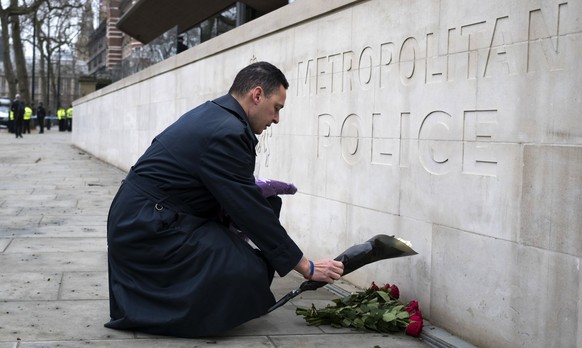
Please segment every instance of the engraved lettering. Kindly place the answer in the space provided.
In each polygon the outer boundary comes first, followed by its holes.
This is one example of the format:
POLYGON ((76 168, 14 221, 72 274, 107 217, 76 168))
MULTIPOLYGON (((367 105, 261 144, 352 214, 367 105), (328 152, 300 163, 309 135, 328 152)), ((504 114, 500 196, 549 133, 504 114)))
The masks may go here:
POLYGON ((324 158, 325 151, 323 150, 332 146, 332 127, 334 123, 334 119, 332 115, 328 114, 319 114, 318 117, 318 125, 317 148, 317 158, 324 158))
POLYGON ((269 144, 269 140, 272 136, 272 129, 268 128, 260 135, 258 145, 257 143, 256 151, 257 155, 262 153, 264 157, 264 165, 265 167, 269 167, 270 159, 270 153, 271 153, 269 144))
POLYGON ((566 53, 570 41, 564 38, 569 18, 567 2, 556 3, 558 0, 547 1, 542 2, 540 8, 528 11, 526 52, 522 55, 521 46, 512 40, 512 31, 514 24, 509 16, 501 16, 489 21, 479 21, 446 30, 446 42, 440 42, 438 36, 432 32, 427 33, 422 44, 423 50, 415 37, 408 37, 400 44, 393 41, 381 42, 377 48, 369 45, 357 52, 351 50, 334 53, 298 62, 297 69, 297 95, 317 95, 351 91, 357 88, 367 90, 376 84, 381 89, 386 88, 389 83, 398 81, 405 86, 413 85, 415 74, 424 73, 424 84, 449 82, 461 78, 472 80, 482 77, 507 76, 544 69, 556 70, 566 68, 566 53), (418 62, 424 64, 423 68, 417 69, 418 62), (399 69, 392 69, 396 62, 399 69), (425 56, 419 56, 424 50, 425 56))
MULTIPOLYGON (((571 14, 572 6, 563 0, 536 1, 539 6, 530 8, 522 16, 514 13, 458 26, 430 32, 423 36, 404 36, 400 42, 384 38, 376 44, 365 43, 360 50, 342 49, 298 62, 296 76, 296 94, 321 107, 331 104, 334 109, 331 114, 319 113, 317 117, 317 158, 329 161, 338 161, 353 165, 362 161, 369 161, 366 165, 408 167, 416 165, 435 175, 442 175, 455 171, 462 174, 493 176, 499 175, 506 154, 501 151, 506 147, 497 140, 500 124, 500 115, 496 109, 463 109, 462 105, 482 105, 488 102, 487 97, 499 103, 499 96, 492 82, 455 84, 454 88, 436 88, 427 85, 454 81, 513 76, 543 70, 547 71, 568 68, 573 55, 566 56, 567 51, 578 47, 577 32, 567 32, 576 28, 576 16, 571 14), (449 89, 460 93, 458 100, 443 100, 443 106, 454 106, 459 115, 436 108, 426 115, 427 102, 417 103, 419 99, 431 93, 435 101, 448 97, 449 89), (405 112, 389 110, 368 110, 387 105, 404 108, 405 112), (400 86, 409 86, 424 80, 425 87, 408 91, 400 86), (345 108, 364 107, 365 113, 354 112, 346 116, 345 108), (413 118, 409 107, 426 110, 413 118), (375 89, 379 90, 352 96, 348 92, 375 89), (317 99, 329 97, 333 93, 346 93, 331 100, 317 99), (401 91, 407 96, 391 100, 394 94, 401 91), (461 90, 465 88, 480 88, 474 94, 461 90), (339 111, 340 117, 333 116, 339 111)), ((268 166, 270 133, 264 132, 257 152, 266 157, 264 164, 268 166)), ((512 87, 523 87, 520 79, 509 82, 512 87)), ((381 174, 384 168, 373 167, 381 174)))
POLYGON ((331 90, 329 92, 334 93, 334 91, 338 90, 335 85, 334 81, 339 81, 340 84, 342 82, 339 79, 334 79, 337 73, 337 69, 340 68, 341 70, 341 56, 338 52, 338 54, 333 54, 329 56, 328 57, 329 66, 331 70, 330 75, 331 82, 330 83, 331 90))
MULTIPOLYGON (((418 156, 418 161, 425 170, 434 175, 442 175, 450 173, 455 169, 467 174, 490 176, 497 176, 498 162, 496 152, 498 145, 494 143, 498 127, 498 119, 497 110, 468 110, 463 112, 462 128, 455 126, 454 118, 445 111, 437 110, 426 115, 419 126, 416 137, 418 156)), ((411 126, 411 114, 407 111, 391 117, 379 112, 372 112, 370 123, 363 124, 371 129, 369 164, 374 165, 410 167, 412 158, 411 145, 414 138, 411 126)), ((317 159, 332 159, 340 156, 348 165, 354 165, 364 158, 362 147, 365 132, 362 127, 362 119, 355 113, 349 114, 341 121, 330 114, 325 113, 318 115, 317 144, 317 159)), ((273 135, 268 134, 260 140, 266 145, 267 138, 273 135)))
POLYGON ((517 74, 517 70, 516 63, 513 59, 514 57, 508 54, 508 44, 512 43, 511 35, 508 29, 509 23, 508 17, 501 17, 496 20, 488 52, 483 75, 485 77, 489 77, 495 74, 493 73, 497 71, 496 75, 506 74, 504 75, 513 75, 517 74))
POLYGON ((373 69, 372 52, 373 54, 371 47, 365 47, 362 51, 359 58, 358 71, 359 81, 361 86, 365 87, 369 86, 372 79, 372 67, 373 69))
POLYGON ((457 29, 455 28, 450 28, 447 32, 447 81, 451 82, 455 80, 455 78, 466 78, 466 70, 462 70, 466 65, 466 59, 462 61, 462 55, 464 58, 464 54, 459 53, 464 50, 460 48, 460 42, 459 44, 457 29))
POLYGON ((433 111, 426 116, 422 122, 418 134, 418 142, 419 160, 422 166, 430 173, 437 175, 442 175, 447 173, 451 170, 449 160, 449 151, 447 147, 450 136, 450 130, 449 123, 452 117, 451 115, 443 111, 433 111))
POLYGON ((349 164, 355 164, 359 161, 358 151, 360 140, 361 127, 360 124, 360 118, 355 114, 351 114, 347 116, 342 125, 340 135, 340 139, 341 153, 344 160, 349 164))
POLYGON ((400 167, 410 167, 410 144, 411 140, 410 125, 410 112, 402 112, 400 118, 400 167))
POLYGON ((311 94, 311 86, 312 76, 313 60, 310 59, 306 62, 300 61, 298 62, 297 77, 297 96, 303 96, 311 94))
POLYGON ((326 68, 327 64, 327 57, 321 57, 317 58, 316 65, 316 94, 321 94, 322 90, 326 90, 330 84, 330 74, 327 74, 326 68))
POLYGON ((380 113, 372 113, 372 133, 371 156, 371 164, 378 165, 393 165, 394 161, 393 157, 395 152, 394 139, 390 139, 387 133, 388 127, 386 118, 380 113))
POLYGON ((485 29, 485 21, 482 22, 474 23, 469 25, 461 26, 461 36, 466 38, 467 62, 466 60, 467 68, 467 79, 476 79, 478 75, 479 52, 479 48, 485 46, 481 44, 483 35, 481 35, 485 29))
POLYGON ((494 144, 493 143, 495 134, 498 127, 497 114, 497 110, 472 110, 464 112, 463 142, 462 169, 463 173, 471 174, 497 176, 497 160, 492 152, 494 144))
POLYGON ((416 57, 416 52, 418 49, 418 44, 416 39, 412 37, 408 37, 403 43, 400 51, 399 58, 399 66, 401 82, 405 85, 409 85, 413 76, 415 71, 416 57))
POLYGON ((564 55, 560 49, 560 31, 561 25, 564 21, 563 17, 566 12, 567 3, 562 3, 558 5, 556 18, 548 18, 542 14, 541 9, 530 11, 529 16, 528 41, 527 44, 527 72, 535 71, 542 68, 548 67, 552 70, 558 70, 563 69, 564 64, 563 59, 564 55), (555 28, 555 35, 552 35, 549 28, 555 28), (552 21, 555 25, 548 25, 547 20, 552 21))
POLYGON ((396 49, 393 42, 388 42, 380 45, 379 74, 379 87, 382 88, 384 87, 384 80, 388 80, 383 78, 384 75, 388 75, 392 70, 392 65, 394 54, 396 49))
POLYGON ((438 56, 438 41, 433 33, 428 33, 426 39, 426 51, 427 57, 425 65, 425 83, 427 84, 446 81, 447 78, 446 73, 448 61, 447 59, 448 53, 443 56, 438 56))
POLYGON ((352 72, 353 66, 354 55, 353 51, 347 51, 342 54, 342 92, 351 91, 353 87, 352 78, 353 70, 352 72))

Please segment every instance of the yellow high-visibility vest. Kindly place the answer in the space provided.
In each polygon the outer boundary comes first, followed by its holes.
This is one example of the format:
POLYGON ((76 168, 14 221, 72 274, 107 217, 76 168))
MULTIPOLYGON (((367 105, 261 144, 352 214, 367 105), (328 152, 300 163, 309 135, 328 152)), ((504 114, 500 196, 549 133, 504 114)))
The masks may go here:
POLYGON ((65 110, 61 108, 57 112, 57 117, 59 120, 64 119, 66 115, 65 110))
POLYGON ((30 120, 32 115, 32 109, 30 107, 26 106, 25 109, 25 111, 23 119, 26 120, 30 120))
POLYGON ((67 118, 72 118, 73 116, 73 110, 72 108, 68 108, 66 111, 66 114, 67 118))

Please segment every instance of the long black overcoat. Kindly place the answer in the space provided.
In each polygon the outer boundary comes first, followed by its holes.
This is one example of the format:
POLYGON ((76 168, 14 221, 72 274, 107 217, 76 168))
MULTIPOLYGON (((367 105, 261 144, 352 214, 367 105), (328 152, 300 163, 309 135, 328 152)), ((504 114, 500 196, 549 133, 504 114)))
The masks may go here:
POLYGON ((185 114, 154 139, 151 145, 136 163, 122 184, 110 207, 107 230, 111 320, 105 326, 110 328, 135 330, 155 334, 185 337, 195 337, 216 335, 261 315, 276 301, 269 287, 275 270, 282 276, 293 270, 303 254, 286 232, 256 184, 253 176, 257 139, 251 129, 245 112, 233 97, 226 95, 213 101, 207 102, 185 114), (225 213, 253 241, 255 249, 229 229, 220 219, 225 213))

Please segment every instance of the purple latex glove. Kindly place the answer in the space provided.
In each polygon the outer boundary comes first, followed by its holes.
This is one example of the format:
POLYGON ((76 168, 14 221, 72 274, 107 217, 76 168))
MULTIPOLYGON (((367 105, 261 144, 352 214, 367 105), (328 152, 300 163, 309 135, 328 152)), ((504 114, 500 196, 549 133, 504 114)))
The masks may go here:
POLYGON ((264 197, 269 197, 274 195, 285 194, 294 194, 297 192, 297 188, 292 184, 274 180, 269 180, 255 179, 256 183, 261 189, 264 197))

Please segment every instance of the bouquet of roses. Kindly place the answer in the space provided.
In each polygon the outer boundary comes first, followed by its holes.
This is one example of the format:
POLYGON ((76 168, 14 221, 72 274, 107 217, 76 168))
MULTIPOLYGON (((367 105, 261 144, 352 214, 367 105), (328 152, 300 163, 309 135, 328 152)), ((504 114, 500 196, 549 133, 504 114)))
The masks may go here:
POLYGON ((310 308, 298 308, 295 314, 304 316, 307 324, 315 326, 324 325, 330 325, 334 327, 350 327, 361 330, 367 329, 383 333, 394 332, 404 330, 406 334, 416 337, 420 335, 422 328, 422 315, 417 301, 412 301, 406 306, 399 302, 399 290, 397 286, 386 284, 382 287, 378 287, 374 282, 366 291, 358 292, 342 298, 333 300, 334 304, 318 310, 313 304, 310 308))

